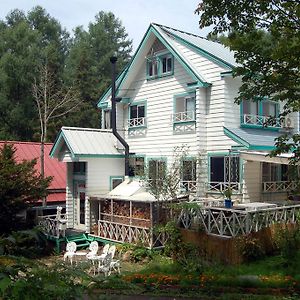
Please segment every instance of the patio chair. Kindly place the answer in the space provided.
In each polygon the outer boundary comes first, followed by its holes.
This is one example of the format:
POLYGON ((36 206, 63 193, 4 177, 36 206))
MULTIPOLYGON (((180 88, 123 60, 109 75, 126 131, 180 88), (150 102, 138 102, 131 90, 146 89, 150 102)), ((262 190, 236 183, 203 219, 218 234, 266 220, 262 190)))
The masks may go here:
POLYGON ((102 251, 101 255, 97 256, 97 259, 100 260, 104 259, 108 253, 110 246, 109 244, 105 244, 102 250, 102 251))
POLYGON ((112 255, 111 253, 107 253, 103 260, 99 260, 98 269, 98 273, 104 273, 105 278, 111 274, 111 269, 112 255))
POLYGON ((112 258, 110 265, 110 271, 115 271, 119 273, 120 275, 120 260, 115 260, 113 259, 115 255, 116 250, 116 246, 114 245, 113 245, 109 248, 108 253, 111 254, 112 258))
POLYGON ((97 241, 92 241, 90 245, 89 246, 89 254, 88 252, 86 256, 87 258, 88 259, 92 259, 97 256, 98 248, 99 248, 98 243, 97 241))
POLYGON ((73 262, 73 258, 76 254, 76 250, 77 246, 75 242, 68 242, 66 248, 66 253, 64 255, 64 261, 69 260, 72 266, 73 262))

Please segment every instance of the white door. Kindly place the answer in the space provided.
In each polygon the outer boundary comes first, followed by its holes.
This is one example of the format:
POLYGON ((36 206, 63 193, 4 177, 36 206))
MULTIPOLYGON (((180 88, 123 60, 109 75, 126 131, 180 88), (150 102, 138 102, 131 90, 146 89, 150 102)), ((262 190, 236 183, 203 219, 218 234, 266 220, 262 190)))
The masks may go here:
POLYGON ((81 182, 77 182, 75 186, 76 188, 76 195, 75 199, 76 205, 76 228, 81 229, 85 229, 85 183, 81 182))

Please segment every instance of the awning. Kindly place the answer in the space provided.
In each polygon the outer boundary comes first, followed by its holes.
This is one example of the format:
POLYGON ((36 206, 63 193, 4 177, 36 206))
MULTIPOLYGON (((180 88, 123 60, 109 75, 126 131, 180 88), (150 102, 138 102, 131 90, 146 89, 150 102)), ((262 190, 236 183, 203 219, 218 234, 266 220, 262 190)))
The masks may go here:
POLYGON ((269 152, 264 152, 246 151, 240 151, 240 157, 245 160, 250 161, 266 162, 270 163, 283 164, 289 164, 289 158, 290 158, 294 155, 291 153, 278 155, 275 157, 271 157, 269 156, 269 152))

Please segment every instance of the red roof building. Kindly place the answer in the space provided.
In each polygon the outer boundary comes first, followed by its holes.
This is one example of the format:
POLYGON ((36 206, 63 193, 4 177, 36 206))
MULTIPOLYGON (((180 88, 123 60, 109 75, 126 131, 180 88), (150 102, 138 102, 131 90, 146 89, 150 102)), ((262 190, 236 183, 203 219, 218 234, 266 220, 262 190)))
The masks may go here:
MULTIPOLYGON (((49 194, 47 197, 47 204, 54 204, 60 202, 65 202, 66 182, 66 164, 55 159, 52 159, 49 155, 51 149, 53 145, 52 143, 45 143, 45 176, 52 176, 53 178, 50 184, 49 189, 49 194)), ((41 166, 40 155, 40 143, 36 142, 1 141, 0 142, 0 148, 5 144, 13 144, 16 150, 15 156, 18 163, 24 160, 28 160, 37 159, 37 164, 36 162, 35 168, 39 173, 41 166)))

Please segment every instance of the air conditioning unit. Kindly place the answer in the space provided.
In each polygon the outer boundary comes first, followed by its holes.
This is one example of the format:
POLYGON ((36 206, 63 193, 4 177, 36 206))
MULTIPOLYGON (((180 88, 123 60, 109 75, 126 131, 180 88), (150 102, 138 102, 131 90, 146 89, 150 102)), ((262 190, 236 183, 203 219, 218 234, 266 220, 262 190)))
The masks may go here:
POLYGON ((294 128, 294 124, 293 120, 290 116, 286 116, 284 119, 283 126, 285 128, 294 128))

